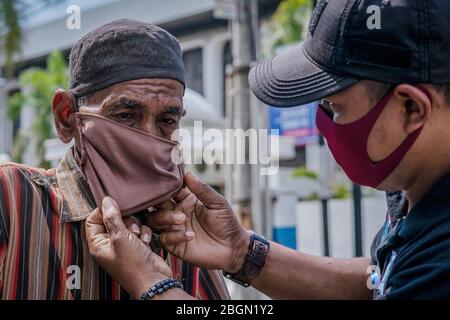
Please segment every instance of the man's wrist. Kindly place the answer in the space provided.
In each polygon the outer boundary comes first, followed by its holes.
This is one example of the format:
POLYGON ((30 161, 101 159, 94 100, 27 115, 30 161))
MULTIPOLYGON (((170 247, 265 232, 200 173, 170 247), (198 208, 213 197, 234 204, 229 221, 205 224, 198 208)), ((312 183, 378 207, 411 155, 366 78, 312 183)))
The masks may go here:
POLYGON ((195 300, 195 298, 180 288, 173 288, 169 290, 168 290, 161 294, 157 295, 156 295, 151 299, 154 300, 195 300))
POLYGON ((248 253, 248 249, 250 242, 250 238, 253 232, 249 230, 246 231, 244 230, 240 237, 238 241, 236 241, 236 246, 234 250, 232 259, 230 264, 222 270, 231 274, 235 274, 239 272, 244 264, 248 253))
MULTIPOLYGON (((268 255, 270 247, 270 242, 262 236, 252 232, 248 234, 250 238, 247 248, 247 253, 244 259, 238 272, 231 273, 229 272, 223 271, 223 275, 227 278, 245 287, 248 287, 254 279, 258 276, 265 264, 266 259, 268 255)), ((241 254, 239 256, 239 260, 242 259, 241 254)), ((235 270, 234 268, 231 270, 235 270)))
MULTIPOLYGON (((158 296, 160 296, 170 291, 174 291, 171 289, 183 289, 183 287, 182 283, 172 278, 168 278, 166 279, 161 281, 147 290, 141 295, 140 299, 143 300, 151 300, 158 296)), ((165 299, 170 299, 171 294, 168 294, 167 297, 163 297, 162 299, 167 300, 165 299)), ((178 292, 175 296, 175 297, 180 295, 178 292)))
POLYGON ((134 285, 130 288, 129 294, 135 299, 139 300, 140 299, 142 294, 155 285, 161 281, 170 278, 170 277, 164 275, 159 273, 152 273, 139 280, 140 279, 135 279, 137 280, 134 285))

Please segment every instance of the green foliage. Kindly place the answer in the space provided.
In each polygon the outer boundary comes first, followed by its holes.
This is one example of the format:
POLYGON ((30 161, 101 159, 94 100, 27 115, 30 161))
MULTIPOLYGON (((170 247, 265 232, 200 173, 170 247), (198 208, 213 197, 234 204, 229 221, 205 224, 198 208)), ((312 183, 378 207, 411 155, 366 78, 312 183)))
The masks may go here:
POLYGON ((31 132, 30 132, 20 131, 22 132, 18 132, 15 138, 14 143, 12 149, 12 161, 18 163, 22 163, 23 161, 23 155, 26 149, 30 142, 31 132))
POLYGON ((292 177, 301 178, 305 178, 313 180, 318 180, 318 175, 316 172, 307 170, 305 167, 299 167, 294 170, 292 174, 294 176, 292 177))
POLYGON ((21 86, 24 90, 11 96, 8 102, 8 114, 11 119, 17 118, 20 114, 21 109, 25 106, 35 108, 36 114, 32 129, 32 132, 24 132, 16 138, 13 159, 20 159, 24 150, 20 145, 25 141, 30 141, 31 136, 35 136, 37 154, 42 166, 46 167, 47 165, 44 161, 44 141, 52 137, 52 116, 51 103, 53 95, 56 89, 60 88, 67 89, 68 77, 67 65, 62 53, 58 51, 53 53, 48 57, 46 69, 40 69, 34 68, 25 70, 20 74, 19 81, 21 86), (28 136, 28 138, 22 136, 28 136))
POLYGON ((317 201, 321 200, 319 194, 315 192, 313 192, 313 193, 306 197, 301 200, 303 201, 317 201))
POLYGON ((338 199, 346 199, 350 197, 350 192, 348 186, 344 184, 340 184, 333 187, 332 192, 332 197, 338 199))
POLYGON ((4 57, 7 76, 11 76, 13 68, 13 55, 20 51, 22 38, 22 33, 19 22, 19 11, 17 7, 19 1, 15 0, 2 0, 0 3, 0 31, 2 47, 1 51, 4 57))
MULTIPOLYGON (((331 191, 331 197, 335 199, 346 199, 350 197, 350 191, 347 184, 343 183, 336 183, 336 181, 331 181, 329 184, 331 191)), ((319 176, 316 172, 308 170, 304 167, 300 167, 293 170, 292 176, 296 178, 304 178, 313 180, 317 181, 319 178, 319 176)), ((316 193, 311 194, 303 200, 313 201, 311 200, 319 200, 320 196, 316 193)))
POLYGON ((280 4, 276 11, 272 16, 271 27, 274 37, 272 40, 272 51, 281 46, 298 42, 305 38, 307 27, 313 4, 313 0, 283 0, 280 4))
POLYGON ((0 52, 4 59, 5 75, 8 79, 13 76, 14 67, 14 63, 13 59, 14 55, 20 52, 23 35, 21 24, 28 16, 36 12, 42 11, 51 6, 56 5, 66 0, 0 0, 0 52))

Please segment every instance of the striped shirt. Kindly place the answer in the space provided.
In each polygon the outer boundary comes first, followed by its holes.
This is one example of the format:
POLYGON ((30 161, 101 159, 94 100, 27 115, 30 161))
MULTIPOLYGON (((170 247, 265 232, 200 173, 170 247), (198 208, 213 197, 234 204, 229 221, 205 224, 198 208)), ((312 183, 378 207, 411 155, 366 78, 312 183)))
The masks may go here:
MULTIPOLYGON (((86 180, 70 150, 56 169, 46 170, 34 168, 12 163, 0 164, 0 299, 81 299, 85 300, 130 299, 129 295, 95 262, 90 254, 85 235, 84 221, 96 206, 86 180)), ((166 260, 172 269, 174 278, 182 282, 187 293, 200 299, 230 299, 222 275, 217 271, 210 271, 197 268, 169 254, 166 260)))

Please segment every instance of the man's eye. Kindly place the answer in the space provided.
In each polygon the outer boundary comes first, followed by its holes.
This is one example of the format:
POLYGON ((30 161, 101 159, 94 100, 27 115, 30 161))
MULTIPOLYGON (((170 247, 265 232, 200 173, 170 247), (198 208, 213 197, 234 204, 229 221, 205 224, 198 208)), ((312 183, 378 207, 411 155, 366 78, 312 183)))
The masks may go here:
POLYGON ((163 118, 161 121, 165 124, 169 125, 173 125, 177 124, 177 121, 173 119, 169 118, 163 118))
POLYGON ((130 120, 132 118, 132 114, 130 113, 120 113, 115 116, 117 117, 121 120, 130 120))
POLYGON ((333 113, 332 107, 332 103, 328 102, 328 101, 324 99, 321 101, 321 105, 327 112, 332 113, 333 113))

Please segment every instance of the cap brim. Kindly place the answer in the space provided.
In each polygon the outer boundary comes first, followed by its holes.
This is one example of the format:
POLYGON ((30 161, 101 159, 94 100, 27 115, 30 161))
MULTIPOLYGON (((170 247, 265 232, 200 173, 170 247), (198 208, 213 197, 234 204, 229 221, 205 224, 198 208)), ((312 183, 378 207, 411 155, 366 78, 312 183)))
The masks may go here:
POLYGON ((251 69, 249 76, 250 87, 258 99, 271 106, 280 107, 290 107, 302 105, 317 101, 340 91, 351 86, 360 80, 352 78, 344 78, 326 71, 322 69, 314 63, 305 55, 302 43, 287 50, 280 54, 263 62, 255 67, 251 69))

